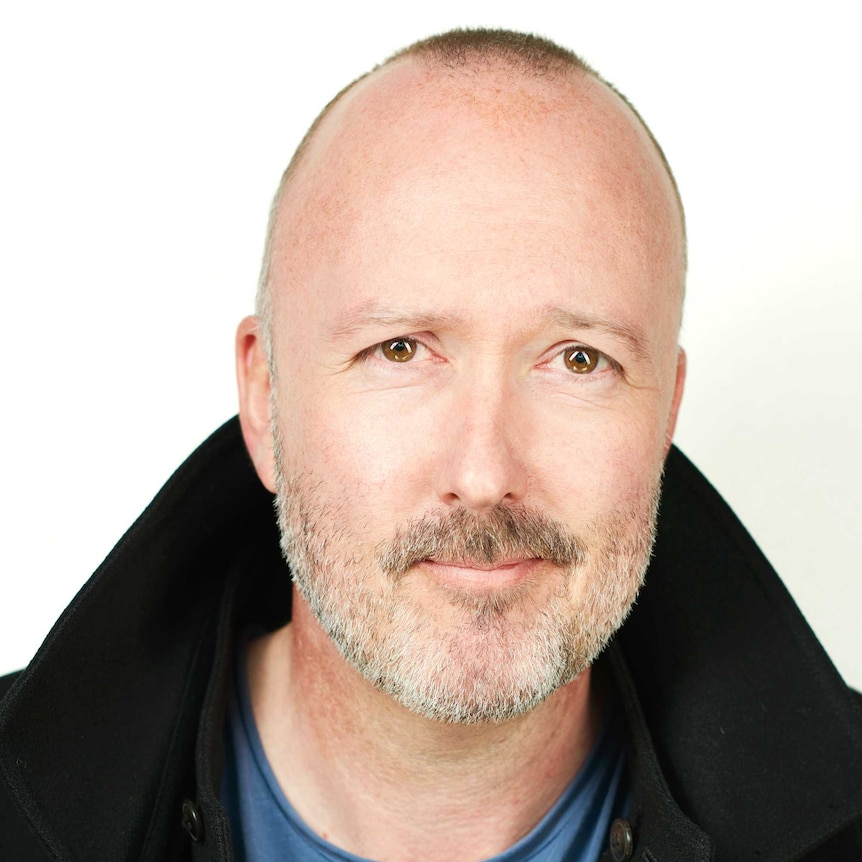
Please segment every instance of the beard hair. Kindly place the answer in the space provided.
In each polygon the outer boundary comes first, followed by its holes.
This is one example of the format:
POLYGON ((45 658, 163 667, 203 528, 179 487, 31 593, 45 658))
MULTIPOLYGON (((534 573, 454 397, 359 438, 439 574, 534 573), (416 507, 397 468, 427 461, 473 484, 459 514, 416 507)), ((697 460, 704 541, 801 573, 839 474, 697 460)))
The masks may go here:
POLYGON ((590 666, 628 615, 643 581, 654 543, 661 475, 630 508, 595 521, 581 538, 538 511, 520 505, 496 507, 483 515, 461 507, 442 513, 430 513, 397 529, 392 540, 377 547, 372 558, 362 554, 362 535, 351 532, 344 506, 328 503, 319 484, 306 474, 286 475, 282 442, 273 411, 273 433, 276 476, 276 507, 283 554, 295 583, 316 618, 348 663, 371 683, 411 711, 435 721, 464 724, 506 721, 527 713, 590 666), (477 561, 491 565, 507 558, 538 558, 551 562, 557 583, 550 595, 536 579, 486 591, 426 585, 452 622, 443 627, 428 615, 409 587, 412 565, 429 558, 445 561, 477 561))

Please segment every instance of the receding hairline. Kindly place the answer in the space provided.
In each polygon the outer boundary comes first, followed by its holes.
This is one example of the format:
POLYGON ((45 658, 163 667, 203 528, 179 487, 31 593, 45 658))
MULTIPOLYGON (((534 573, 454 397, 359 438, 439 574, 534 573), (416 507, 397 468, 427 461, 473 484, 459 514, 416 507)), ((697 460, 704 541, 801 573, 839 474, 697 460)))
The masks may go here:
POLYGON ((456 72, 473 71, 479 72, 493 68, 508 68, 512 73, 537 78, 551 78, 575 71, 593 77, 609 87, 631 107, 626 99, 581 58, 573 52, 543 37, 532 34, 504 30, 476 29, 456 29, 421 40, 397 51, 343 88, 330 100, 313 122, 298 146, 282 176, 276 199, 298 167, 318 128, 338 102, 357 85, 375 73, 400 61, 413 59, 435 70, 456 72))
POLYGON ((661 146, 637 110, 621 92, 574 52, 550 40, 535 34, 496 29, 456 29, 420 40, 396 52, 340 90, 324 107, 306 132, 283 173, 270 208, 264 253, 256 300, 256 312, 262 320, 268 355, 272 356, 271 333, 271 272, 276 219, 284 193, 322 123, 347 93, 376 72, 404 60, 415 60, 436 71, 471 72, 479 73, 491 69, 509 69, 513 75, 552 79, 573 73, 592 78, 613 92, 632 113, 645 132, 656 151, 670 181, 679 213, 683 238, 683 254, 685 258, 686 233, 684 209, 676 180, 661 146))

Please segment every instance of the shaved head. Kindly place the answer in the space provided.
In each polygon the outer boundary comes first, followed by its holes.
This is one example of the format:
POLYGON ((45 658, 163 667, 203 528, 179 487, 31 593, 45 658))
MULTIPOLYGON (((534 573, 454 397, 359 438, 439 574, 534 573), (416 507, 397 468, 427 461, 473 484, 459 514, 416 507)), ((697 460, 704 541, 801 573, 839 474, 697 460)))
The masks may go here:
MULTIPOLYGON (((598 86, 607 90, 645 135, 664 171, 673 199, 679 224, 683 269, 686 251, 684 210, 676 182, 663 151, 641 116, 625 97, 575 53, 547 39, 535 35, 502 30, 480 29, 457 29, 419 41, 399 51, 343 88, 323 109, 304 136, 283 174, 271 207, 256 301, 256 311, 262 323, 268 354, 272 357, 272 303, 274 250, 278 240, 279 217, 287 188, 300 169, 321 128, 344 99, 360 87, 366 88, 379 76, 392 66, 412 62, 425 72, 424 91, 438 81, 441 87, 460 78, 468 93, 490 79, 527 80, 550 83, 562 80, 580 80, 582 87, 598 86)), ((524 111, 518 119, 523 123, 531 122, 530 111, 524 111)), ((354 139, 358 148, 362 143, 354 139)))

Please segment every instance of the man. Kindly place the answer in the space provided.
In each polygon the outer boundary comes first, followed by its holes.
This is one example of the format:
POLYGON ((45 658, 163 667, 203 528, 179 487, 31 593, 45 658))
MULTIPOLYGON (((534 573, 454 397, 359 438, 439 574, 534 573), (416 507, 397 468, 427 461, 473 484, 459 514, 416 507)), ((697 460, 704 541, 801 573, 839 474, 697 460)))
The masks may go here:
POLYGON ((78 597, 27 670, 7 685, 0 715, 0 850, 13 859, 436 859, 845 860, 862 858, 862 724, 858 707, 751 540, 700 475, 670 446, 686 370, 678 340, 685 271, 684 217, 669 167, 643 122, 619 95, 569 52, 534 37, 478 30, 446 34, 412 46, 342 92, 315 123, 287 170, 273 206, 256 316, 242 322, 236 339, 241 418, 220 430, 183 466, 78 597), (666 478, 656 550, 637 607, 622 630, 651 558, 662 473, 666 478), (288 594, 266 493, 275 493, 280 542, 295 588, 288 594))

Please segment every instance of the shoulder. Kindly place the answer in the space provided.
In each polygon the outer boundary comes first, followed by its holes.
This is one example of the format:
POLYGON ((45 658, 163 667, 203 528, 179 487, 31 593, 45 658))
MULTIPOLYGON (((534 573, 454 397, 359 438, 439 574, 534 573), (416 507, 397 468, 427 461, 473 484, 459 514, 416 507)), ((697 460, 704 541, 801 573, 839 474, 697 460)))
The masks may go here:
MULTIPOLYGON (((4 774, 3 761, 8 759, 9 752, 5 751, 1 721, 0 724, 0 858, 20 860, 20 862, 46 862, 55 858, 30 827, 19 803, 12 792, 4 774)), ((15 672, 0 677, 0 718, 3 714, 3 702, 16 681, 21 676, 21 672, 15 672)))
POLYGON ((20 675, 20 671, 17 671, 0 677, 0 702, 2 700, 15 681, 20 675))
POLYGON ((825 842, 799 858, 799 862, 853 862, 862 858, 862 821, 857 820, 825 842))

